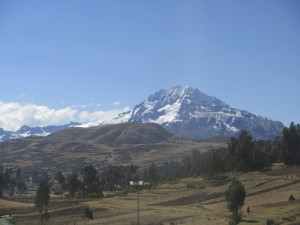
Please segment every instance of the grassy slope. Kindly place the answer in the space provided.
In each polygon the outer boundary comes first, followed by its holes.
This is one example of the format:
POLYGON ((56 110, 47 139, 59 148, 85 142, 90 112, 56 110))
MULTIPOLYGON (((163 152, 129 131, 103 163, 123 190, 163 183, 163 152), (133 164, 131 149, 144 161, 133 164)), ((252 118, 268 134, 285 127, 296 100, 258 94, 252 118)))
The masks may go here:
MULTIPOLYGON (((229 179, 225 179, 222 185, 216 186, 201 177, 185 179, 162 184, 153 190, 143 190, 140 194, 140 218, 141 224, 145 224, 161 222, 168 225, 169 223, 190 225, 195 224, 228 224, 228 217, 229 213, 227 209, 224 194, 230 183, 229 179), (200 189, 187 189, 187 184, 192 184, 200 189)), ((245 204, 242 210, 244 216, 241 225, 252 224, 260 225, 265 224, 267 219, 273 219, 280 224, 300 224, 300 200, 300 179, 300 167, 286 167, 279 165, 275 165, 271 170, 260 172, 253 172, 240 174, 239 178, 246 187, 247 193, 245 204), (282 221, 282 217, 296 216, 296 221, 282 221), (287 201, 290 195, 294 195, 296 201, 291 202, 287 201), (248 205, 252 212, 248 215, 246 211, 248 205)), ((125 197, 104 198, 99 200, 67 205, 52 206, 51 211, 51 220, 46 224, 64 224, 76 222, 76 224, 85 224, 81 217, 82 207, 87 206, 91 207, 94 212, 95 220, 87 222, 90 224, 107 224, 116 225, 118 224, 129 225, 136 221, 137 193, 132 193, 125 197)), ((39 224, 37 215, 15 217, 16 225, 23 224, 39 224)))
POLYGON ((193 150, 206 151, 215 148, 227 148, 227 141, 223 140, 219 142, 205 141, 201 142, 177 138, 156 124, 152 124, 124 123, 126 124, 111 125, 87 128, 71 128, 54 133, 46 137, 31 137, 0 143, 0 163, 7 167, 27 169, 43 169, 51 173, 55 173, 60 170, 66 172, 70 172, 75 169, 80 169, 87 165, 92 164, 99 170, 107 164, 120 165, 137 164, 141 167, 149 166, 153 161, 157 164, 167 161, 181 161, 185 156, 190 155, 193 150))

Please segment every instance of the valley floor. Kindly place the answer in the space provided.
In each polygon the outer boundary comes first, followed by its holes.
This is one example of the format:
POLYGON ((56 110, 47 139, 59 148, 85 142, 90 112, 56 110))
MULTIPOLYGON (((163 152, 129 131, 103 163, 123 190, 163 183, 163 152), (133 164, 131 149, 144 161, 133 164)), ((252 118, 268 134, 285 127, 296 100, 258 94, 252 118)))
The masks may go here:
MULTIPOLYGON (((218 180, 208 180, 200 177, 171 181, 167 183, 161 184, 156 188, 152 190, 142 190, 140 193, 140 225, 155 224, 182 224, 186 225, 203 224, 221 225, 228 224, 228 217, 230 214, 227 209, 224 194, 230 183, 231 174, 226 176, 220 176, 218 180)), ((237 175, 246 188, 247 194, 244 207, 242 208, 243 220, 240 224, 243 225, 250 224, 265 225, 267 219, 271 219, 278 224, 293 225, 300 224, 300 166, 287 167, 280 164, 275 164, 271 169, 259 172, 250 172, 237 175), (292 194, 295 198, 295 201, 287 201, 292 194), (246 213, 248 205, 250 209, 250 213, 246 213)), ((88 201, 70 200, 61 199, 53 200, 50 209, 50 220, 44 224, 75 224, 79 225, 84 224, 94 224, 127 225, 136 224, 137 218, 137 193, 131 193, 124 197, 114 197, 88 201), (84 221, 82 217, 82 211, 85 206, 89 206, 92 210, 94 214, 94 220, 84 221)), ((11 209, 13 214, 10 220, 12 224, 21 225, 31 225, 40 224, 39 216, 30 202, 23 203, 0 200, 0 214, 8 213, 11 209)))

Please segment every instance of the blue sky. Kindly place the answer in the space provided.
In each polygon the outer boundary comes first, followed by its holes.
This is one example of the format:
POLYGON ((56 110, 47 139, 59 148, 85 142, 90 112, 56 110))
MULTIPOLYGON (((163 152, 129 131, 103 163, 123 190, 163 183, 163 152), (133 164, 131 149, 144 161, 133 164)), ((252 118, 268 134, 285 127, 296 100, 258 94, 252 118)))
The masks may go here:
POLYGON ((209 95, 217 97, 228 104, 238 108, 282 122, 287 126, 292 121, 299 123, 300 99, 300 1, 296 0, 255 0, 249 1, 215 0, 171 0, 135 1, 61 0, 41 1, 36 0, 20 1, 0 0, 0 127, 12 130, 25 123, 32 126, 64 123, 75 119, 85 123, 97 119, 104 120, 145 100, 149 95, 162 88, 167 89, 176 85, 186 85, 196 88, 209 95))

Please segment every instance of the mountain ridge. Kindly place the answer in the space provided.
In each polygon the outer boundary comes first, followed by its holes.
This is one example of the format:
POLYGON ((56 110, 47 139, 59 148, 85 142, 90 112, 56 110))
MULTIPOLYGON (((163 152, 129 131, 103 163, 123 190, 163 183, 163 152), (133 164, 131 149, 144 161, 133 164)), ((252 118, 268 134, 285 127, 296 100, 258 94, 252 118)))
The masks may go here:
POLYGON ((121 115, 115 119, 116 121, 128 118, 129 122, 155 123, 159 124, 169 131, 177 136, 201 140, 213 137, 224 136, 236 136, 240 130, 248 130, 255 138, 262 139, 268 139, 280 136, 284 126, 281 122, 272 120, 265 117, 255 115, 245 110, 240 110, 230 106, 214 96, 209 96, 196 89, 186 86, 176 86, 168 90, 161 89, 148 97, 148 99, 135 106, 131 112, 121 115))
POLYGON ((210 96, 203 93, 196 88, 185 86, 174 86, 168 90, 162 89, 152 94, 144 101, 138 104, 130 111, 121 113, 114 119, 107 121, 97 121, 86 124, 72 123, 60 126, 37 127, 31 128, 27 126, 23 126, 16 132, 5 131, 0 128, 0 141, 6 141, 12 139, 34 135, 37 136, 45 136, 68 127, 76 126, 85 128, 93 126, 101 126, 109 124, 116 124, 129 122, 142 123, 154 123, 158 124, 173 134, 181 137, 199 140, 208 139, 214 137, 226 137, 238 135, 240 130, 247 130, 257 139, 271 139, 282 135, 282 130, 285 126, 279 121, 275 121, 249 112, 245 110, 240 110, 229 105, 214 96, 210 96))
POLYGON ((57 131, 70 127, 72 127, 80 125, 80 123, 74 122, 70 122, 70 123, 62 125, 53 125, 41 127, 31 127, 27 125, 24 125, 20 127, 17 131, 7 131, 2 128, 0 128, 0 142, 3 141, 9 141, 7 140, 22 138, 30 136, 46 136, 57 131))

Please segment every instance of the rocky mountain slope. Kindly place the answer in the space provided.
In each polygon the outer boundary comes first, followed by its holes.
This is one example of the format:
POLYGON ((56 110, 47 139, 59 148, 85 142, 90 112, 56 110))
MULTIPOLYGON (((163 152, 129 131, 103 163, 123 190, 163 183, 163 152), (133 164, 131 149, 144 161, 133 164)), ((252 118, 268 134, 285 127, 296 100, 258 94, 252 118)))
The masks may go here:
POLYGON ((256 138, 266 139, 280 136, 284 125, 278 121, 274 121, 264 117, 253 114, 244 110, 234 108, 215 97, 209 96, 196 89, 189 87, 176 86, 168 90, 161 90, 148 97, 148 99, 135 106, 132 111, 120 115, 112 122, 117 123, 121 121, 149 123, 156 123, 160 125, 170 132, 178 136, 195 139, 203 139, 220 136, 232 136, 237 135, 240 130, 244 129, 250 132, 256 138))

